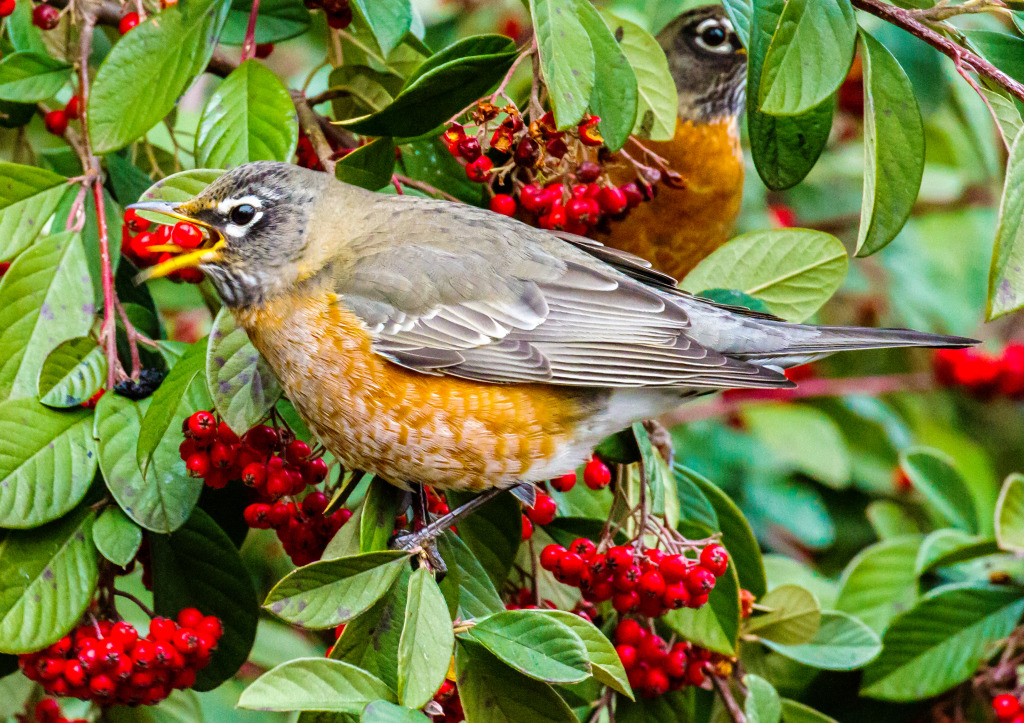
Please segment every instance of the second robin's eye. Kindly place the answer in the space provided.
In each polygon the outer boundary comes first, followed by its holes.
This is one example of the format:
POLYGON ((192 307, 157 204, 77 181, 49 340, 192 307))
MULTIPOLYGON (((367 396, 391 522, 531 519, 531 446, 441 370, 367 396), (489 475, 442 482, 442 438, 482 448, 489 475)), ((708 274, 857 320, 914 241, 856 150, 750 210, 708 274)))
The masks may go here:
POLYGON ((706 29, 702 34, 701 37, 705 44, 712 47, 717 46, 724 42, 726 38, 726 32, 720 27, 714 27, 706 29))
POLYGON ((705 19, 695 30, 695 42, 701 48, 707 51, 718 54, 727 54, 733 52, 734 48, 730 42, 731 25, 724 19, 713 19, 705 19))
POLYGON ((241 204, 234 207, 230 212, 230 219, 231 223, 240 226, 244 226, 250 223, 255 216, 256 212, 255 207, 249 204, 241 204))

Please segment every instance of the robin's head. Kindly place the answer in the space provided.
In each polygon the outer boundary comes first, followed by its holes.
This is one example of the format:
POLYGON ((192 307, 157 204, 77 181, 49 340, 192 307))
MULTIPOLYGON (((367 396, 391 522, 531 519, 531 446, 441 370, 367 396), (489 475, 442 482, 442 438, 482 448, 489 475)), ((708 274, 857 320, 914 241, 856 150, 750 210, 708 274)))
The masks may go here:
POLYGON ((711 5, 697 8, 684 13, 666 26, 656 37, 667 56, 670 71, 676 83, 679 99, 679 117, 690 121, 705 122, 738 115, 743 109, 747 56, 729 19, 722 7, 711 5))
POLYGON ((138 210, 155 211, 199 226, 206 234, 201 248, 188 252, 176 249, 178 253, 169 260, 146 271, 143 278, 164 276, 181 268, 198 267, 209 276, 228 306, 241 306, 256 303, 293 283, 305 251, 306 229, 311 212, 332 177, 287 163, 256 162, 240 166, 219 177, 194 198, 180 203, 144 202, 131 206, 138 210))

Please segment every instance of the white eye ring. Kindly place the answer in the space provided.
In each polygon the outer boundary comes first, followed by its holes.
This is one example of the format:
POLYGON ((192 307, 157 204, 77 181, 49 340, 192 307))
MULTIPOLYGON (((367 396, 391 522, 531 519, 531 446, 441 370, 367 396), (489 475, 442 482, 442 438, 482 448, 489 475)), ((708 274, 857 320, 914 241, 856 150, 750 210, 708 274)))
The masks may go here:
POLYGON ((707 18, 697 26, 694 38, 696 44, 701 48, 709 52, 721 54, 729 54, 733 52, 732 44, 728 42, 730 34, 734 31, 730 21, 725 18, 707 18), (704 40, 703 34, 713 28, 717 28, 723 31, 723 41, 715 45, 711 45, 704 40))
POLYGON ((263 204, 259 197, 252 195, 248 195, 243 197, 226 199, 222 201, 218 205, 218 211, 222 214, 230 219, 231 213, 235 208, 244 205, 248 205, 255 209, 255 213, 248 223, 242 225, 230 222, 225 225, 224 230, 225 234, 235 238, 240 238, 245 234, 246 230, 259 221, 263 214, 262 208, 263 204))

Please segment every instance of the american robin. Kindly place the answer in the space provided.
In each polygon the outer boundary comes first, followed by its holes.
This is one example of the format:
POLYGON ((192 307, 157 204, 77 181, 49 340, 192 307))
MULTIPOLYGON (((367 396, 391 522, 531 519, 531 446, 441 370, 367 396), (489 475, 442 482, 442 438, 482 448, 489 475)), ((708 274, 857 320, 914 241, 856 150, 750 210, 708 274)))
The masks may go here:
MULTIPOLYGON (((744 161, 739 138, 738 119, 743 110, 747 55, 722 7, 705 5, 682 14, 656 36, 666 55, 678 92, 678 115, 673 139, 662 142, 643 142, 646 147, 666 160, 670 168, 681 175, 684 183, 679 189, 659 183, 655 197, 634 209, 624 221, 614 222, 609 232, 594 234, 602 243, 641 256, 662 272, 681 279, 702 259, 729 239, 740 209, 744 174, 744 161)), ((612 174, 612 182, 623 183, 632 179, 632 173, 623 168, 612 174)))
POLYGON ((147 276, 161 276, 183 268, 201 268, 274 371, 300 415, 329 450, 347 467, 375 473, 400 487, 412 482, 460 490, 492 490, 552 478, 577 468, 601 439, 637 421, 657 417, 693 396, 718 389, 792 387, 781 370, 840 350, 909 346, 963 347, 972 340, 912 331, 799 325, 741 308, 726 306, 677 290, 675 280, 650 268, 643 260, 575 235, 550 233, 487 210, 447 201, 373 193, 340 182, 327 174, 284 163, 255 162, 231 170, 184 203, 143 202, 132 208, 158 212, 199 225, 207 237, 199 249, 182 253, 150 269, 147 276))

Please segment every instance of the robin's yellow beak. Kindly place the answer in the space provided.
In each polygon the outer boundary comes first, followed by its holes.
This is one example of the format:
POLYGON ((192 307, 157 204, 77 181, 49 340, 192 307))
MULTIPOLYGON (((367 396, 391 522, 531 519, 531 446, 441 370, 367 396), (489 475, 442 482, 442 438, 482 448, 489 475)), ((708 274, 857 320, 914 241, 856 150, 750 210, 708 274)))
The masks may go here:
POLYGON ((226 246, 226 242, 218 230, 208 224, 182 213, 179 206, 168 202, 152 201, 132 204, 126 207, 136 211, 147 211, 157 213, 192 224, 203 230, 205 239, 202 246, 188 251, 174 244, 169 244, 149 247, 154 251, 173 253, 173 257, 141 272, 135 277, 135 283, 139 284, 149 279, 163 277, 181 269, 197 267, 201 264, 215 261, 220 258, 222 249, 226 246))

